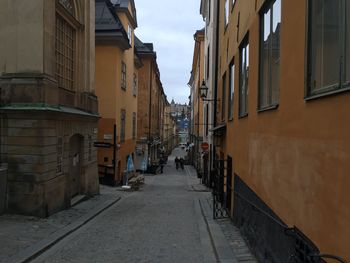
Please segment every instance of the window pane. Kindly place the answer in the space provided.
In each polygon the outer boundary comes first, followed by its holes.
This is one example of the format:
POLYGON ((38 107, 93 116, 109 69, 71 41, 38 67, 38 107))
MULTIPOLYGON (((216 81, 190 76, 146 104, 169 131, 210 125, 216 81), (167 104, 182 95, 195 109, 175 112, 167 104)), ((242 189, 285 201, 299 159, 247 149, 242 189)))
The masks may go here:
POLYGON ((272 21, 273 25, 272 29, 273 31, 271 37, 272 44, 271 45, 271 86, 270 104, 277 104, 279 100, 280 75, 280 39, 281 17, 281 0, 276 0, 273 6, 273 14, 272 21))
POLYGON ((226 107, 225 102, 226 96, 225 92, 226 88, 226 73, 223 77, 222 82, 223 80, 222 85, 222 110, 221 108, 222 112, 221 110, 222 116, 222 120, 226 119, 225 118, 225 109, 226 107))
POLYGON ((246 114, 247 112, 248 96, 248 84, 249 58, 249 44, 247 44, 241 48, 240 57, 240 77, 239 98, 239 115, 241 116, 246 114))
POLYGON ((268 98, 269 76, 269 67, 270 63, 269 58, 269 52, 271 43, 270 39, 271 29, 271 11, 269 10, 263 15, 262 22, 263 26, 261 34, 263 37, 261 45, 261 65, 260 63, 261 68, 260 72, 261 76, 261 82, 259 92, 259 107, 262 108, 267 106, 269 102, 268 103, 268 98))
POLYGON ((312 59, 313 77, 311 85, 312 87, 312 91, 316 91, 330 86, 339 84, 340 68, 340 47, 341 45, 339 37, 341 8, 341 0, 313 0, 312 40, 313 44, 311 48, 312 52, 312 59))
POLYGON ((225 0, 225 25, 229 24, 228 23, 229 17, 229 1, 227 0, 225 0))
POLYGON ((229 103, 229 118, 231 119, 233 118, 234 106, 234 74, 235 68, 234 64, 230 66, 230 86, 229 103))

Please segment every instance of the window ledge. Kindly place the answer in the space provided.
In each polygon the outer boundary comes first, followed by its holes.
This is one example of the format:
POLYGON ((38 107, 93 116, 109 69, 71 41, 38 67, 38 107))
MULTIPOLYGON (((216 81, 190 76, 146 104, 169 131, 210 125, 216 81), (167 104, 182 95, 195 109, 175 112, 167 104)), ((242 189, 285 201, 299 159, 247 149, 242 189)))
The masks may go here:
POLYGON ((241 115, 240 114, 238 118, 241 119, 248 117, 248 113, 245 113, 241 115))
POLYGON ((335 95, 346 92, 350 91, 350 87, 346 87, 346 88, 339 89, 326 92, 324 92, 319 94, 307 95, 304 99, 306 102, 321 98, 330 96, 335 95))
POLYGON ((279 107, 279 104, 274 104, 276 105, 272 105, 262 108, 259 109, 259 107, 257 111, 259 113, 268 111, 275 110, 279 107))

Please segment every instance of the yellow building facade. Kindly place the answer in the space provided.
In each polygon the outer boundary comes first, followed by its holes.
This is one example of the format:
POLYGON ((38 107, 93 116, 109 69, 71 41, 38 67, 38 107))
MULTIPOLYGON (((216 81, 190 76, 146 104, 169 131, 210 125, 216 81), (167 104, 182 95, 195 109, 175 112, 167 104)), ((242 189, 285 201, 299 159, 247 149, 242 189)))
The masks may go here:
POLYGON ((348 206, 350 181, 349 176, 350 151, 349 98, 349 57, 345 56, 349 32, 344 30, 348 9, 340 9, 340 3, 349 8, 349 1, 326 1, 264 0, 253 1, 239 0, 220 0, 219 5, 219 38, 217 92, 216 127, 218 132, 214 132, 219 178, 223 178, 221 186, 222 203, 246 237, 261 262, 298 262, 320 262, 323 252, 350 260, 349 245, 350 228, 348 224, 350 217, 348 206))
POLYGON ((205 34, 204 30, 198 30, 194 35, 195 42, 194 47, 192 67, 191 76, 188 84, 190 88, 191 92, 190 98, 191 110, 190 142, 194 145, 190 150, 190 159, 196 168, 198 173, 202 175, 203 169, 201 144, 203 141, 203 136, 206 131, 204 128, 203 101, 201 98, 200 88, 205 78, 204 74, 205 70, 205 61, 204 52, 205 48, 204 44, 205 38, 204 39, 205 34))
POLYGON ((138 69, 141 65, 134 49, 134 31, 137 26, 136 13, 135 5, 134 1, 120 1, 119 4, 113 4, 108 0, 104 1, 96 1, 96 93, 100 100, 99 111, 101 118, 99 122, 98 137, 98 161, 100 178, 104 178, 105 182, 110 184, 121 183, 126 166, 128 157, 134 155, 136 143, 138 73, 138 69))

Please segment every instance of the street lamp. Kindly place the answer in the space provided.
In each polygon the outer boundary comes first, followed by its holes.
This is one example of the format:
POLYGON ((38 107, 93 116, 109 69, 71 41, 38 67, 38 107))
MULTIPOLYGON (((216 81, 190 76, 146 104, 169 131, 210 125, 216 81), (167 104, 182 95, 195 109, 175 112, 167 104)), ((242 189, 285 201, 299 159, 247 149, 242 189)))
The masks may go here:
POLYGON ((204 102, 205 101, 209 102, 216 101, 213 99, 206 99, 206 98, 208 94, 208 87, 207 87, 205 82, 203 79, 202 84, 199 89, 200 93, 200 96, 204 102))
POLYGON ((200 88, 200 96, 203 100, 204 99, 207 97, 208 90, 208 87, 207 87, 205 82, 203 79, 202 84, 200 88))

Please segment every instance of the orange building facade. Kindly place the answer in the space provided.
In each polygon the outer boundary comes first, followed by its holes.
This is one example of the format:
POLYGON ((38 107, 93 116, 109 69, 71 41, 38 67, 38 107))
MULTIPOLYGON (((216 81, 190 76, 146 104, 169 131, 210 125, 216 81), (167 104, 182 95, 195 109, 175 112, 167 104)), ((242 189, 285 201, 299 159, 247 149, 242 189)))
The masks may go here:
POLYGON ((136 11, 134 1, 121 1, 117 4, 113 4, 108 0, 96 1, 96 94, 101 100, 99 107, 101 118, 99 122, 97 146, 98 148, 98 159, 100 179, 102 178, 106 183, 113 184, 122 183, 123 177, 129 156, 134 157, 136 142, 137 118, 138 74, 138 68, 142 65, 134 49, 134 31, 137 26, 136 11))
MULTIPOLYGON (((312 0, 306 1, 285 0, 253 1, 239 0, 233 1, 221 0, 219 6, 219 51, 216 128, 213 129, 216 148, 216 162, 224 164, 216 167, 224 178, 222 187, 225 193, 224 204, 252 246, 258 258, 264 262, 286 262, 289 257, 296 261, 303 249, 315 260, 320 260, 320 252, 336 255, 350 261, 349 243, 350 229, 349 191, 350 149, 350 98, 348 82, 350 74, 346 41, 350 36, 345 30, 347 23, 344 18, 349 14, 350 1, 330 1, 327 6, 325 1, 312 0)), ((322 262, 318 261, 307 261, 305 257, 302 262, 322 262)))
POLYGON ((165 108, 168 102, 160 78, 160 73, 157 62, 157 56, 152 43, 144 43, 140 40, 136 38, 136 48, 143 65, 139 70, 139 95, 138 100, 137 139, 138 159, 142 160, 146 159, 148 164, 148 170, 151 172, 155 172, 160 160, 165 153, 165 137, 164 128, 166 120, 165 113, 165 108))

